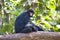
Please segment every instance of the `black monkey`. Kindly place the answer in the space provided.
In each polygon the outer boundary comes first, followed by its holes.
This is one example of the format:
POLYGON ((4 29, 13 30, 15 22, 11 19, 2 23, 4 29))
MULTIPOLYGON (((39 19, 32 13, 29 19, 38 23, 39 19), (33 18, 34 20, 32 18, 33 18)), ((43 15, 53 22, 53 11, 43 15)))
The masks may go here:
POLYGON ((16 18, 15 25, 15 32, 18 33, 27 33, 35 31, 42 31, 44 30, 40 28, 34 24, 32 24, 28 26, 26 26, 30 21, 30 17, 32 17, 34 13, 35 12, 31 9, 27 11, 22 13, 16 18))

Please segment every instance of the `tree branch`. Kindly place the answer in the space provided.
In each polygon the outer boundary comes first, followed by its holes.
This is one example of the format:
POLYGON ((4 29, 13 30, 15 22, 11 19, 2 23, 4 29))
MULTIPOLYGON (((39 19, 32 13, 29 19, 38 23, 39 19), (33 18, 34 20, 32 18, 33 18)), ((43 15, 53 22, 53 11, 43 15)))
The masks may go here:
POLYGON ((41 32, 37 32, 27 33, 20 33, 7 35, 0 35, 0 40, 60 40, 60 33, 58 32, 45 32, 39 31, 41 32))

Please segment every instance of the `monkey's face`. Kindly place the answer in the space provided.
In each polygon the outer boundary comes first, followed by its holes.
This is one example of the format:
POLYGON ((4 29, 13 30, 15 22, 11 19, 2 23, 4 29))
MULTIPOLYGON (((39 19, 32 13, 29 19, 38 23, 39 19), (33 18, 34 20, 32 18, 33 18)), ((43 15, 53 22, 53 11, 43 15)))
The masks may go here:
POLYGON ((29 15, 30 13, 30 17, 34 16, 32 15, 34 14, 30 12, 29 15))

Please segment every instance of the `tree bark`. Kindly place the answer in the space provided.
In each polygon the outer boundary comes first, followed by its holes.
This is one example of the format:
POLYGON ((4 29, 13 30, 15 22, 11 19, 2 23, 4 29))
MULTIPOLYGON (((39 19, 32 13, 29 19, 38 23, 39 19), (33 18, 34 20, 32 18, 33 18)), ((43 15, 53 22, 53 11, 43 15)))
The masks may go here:
POLYGON ((60 32, 45 32, 39 31, 41 32, 37 31, 39 32, 26 33, 20 33, 14 34, 4 35, 0 35, 0 40, 60 40, 60 32))

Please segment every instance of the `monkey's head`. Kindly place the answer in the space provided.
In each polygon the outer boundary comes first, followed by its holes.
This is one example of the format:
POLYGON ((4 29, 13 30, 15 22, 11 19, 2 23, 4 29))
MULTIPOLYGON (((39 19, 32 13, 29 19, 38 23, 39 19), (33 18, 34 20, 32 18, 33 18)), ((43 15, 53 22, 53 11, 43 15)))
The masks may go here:
POLYGON ((35 12, 31 9, 27 11, 29 16, 32 17, 34 13, 35 12))

